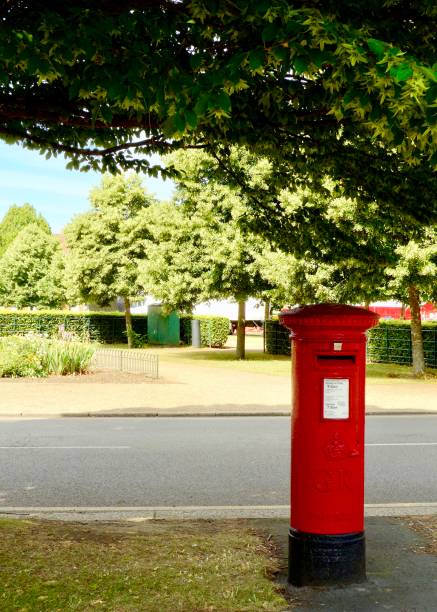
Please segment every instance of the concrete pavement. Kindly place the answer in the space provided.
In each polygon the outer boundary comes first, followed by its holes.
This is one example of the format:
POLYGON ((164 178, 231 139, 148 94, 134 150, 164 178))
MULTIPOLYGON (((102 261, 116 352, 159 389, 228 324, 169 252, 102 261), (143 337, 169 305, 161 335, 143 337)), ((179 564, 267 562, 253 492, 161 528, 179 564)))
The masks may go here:
MULTIPOLYGON (((156 381, 145 379, 142 375, 116 372, 98 372, 87 376, 67 377, 52 377, 48 379, 0 379, 0 416, 116 416, 139 415, 143 416, 190 415, 287 415, 290 411, 291 386, 290 377, 242 371, 236 369, 179 362, 163 361, 160 366, 161 378, 156 381)), ((437 381, 409 381, 394 379, 369 379, 366 391, 366 410, 369 414, 418 412, 423 413, 437 413, 437 381)))
POLYGON ((320 610, 335 612, 375 612, 386 610, 397 612, 432 612, 436 610, 437 593, 436 556, 434 547, 430 547, 430 538, 424 537, 417 527, 422 521, 417 517, 406 518, 382 517, 366 518, 366 550, 367 582, 337 587, 296 588, 287 583, 287 548, 288 524, 285 520, 262 521, 251 521, 254 527, 273 537, 281 562, 280 584, 286 591, 291 601, 290 612, 313 612, 320 610))

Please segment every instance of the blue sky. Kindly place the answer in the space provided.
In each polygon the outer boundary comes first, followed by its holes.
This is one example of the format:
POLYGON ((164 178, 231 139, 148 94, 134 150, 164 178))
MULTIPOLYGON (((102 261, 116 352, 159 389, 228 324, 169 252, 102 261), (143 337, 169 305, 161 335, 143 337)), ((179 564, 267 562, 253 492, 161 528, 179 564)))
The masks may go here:
MULTIPOLYGON (((87 210, 89 206, 88 195, 90 189, 100 183, 101 175, 94 172, 83 173, 64 169, 67 161, 61 156, 47 160, 37 152, 24 149, 18 145, 8 145, 0 141, 0 220, 12 204, 20 205, 27 202, 33 205, 37 211, 43 215, 49 223, 54 233, 59 233, 70 220, 74 214, 87 210)), ((171 195, 174 186, 171 181, 144 177, 144 185, 160 199, 168 199, 171 195)))

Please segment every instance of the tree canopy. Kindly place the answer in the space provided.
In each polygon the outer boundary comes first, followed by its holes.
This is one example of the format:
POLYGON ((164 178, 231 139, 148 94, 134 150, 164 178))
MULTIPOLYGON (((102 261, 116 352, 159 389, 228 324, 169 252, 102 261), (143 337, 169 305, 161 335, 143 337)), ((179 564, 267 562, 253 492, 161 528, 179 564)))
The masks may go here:
MULTIPOLYGON (((262 280, 254 276, 253 296, 266 289, 265 295, 278 305, 325 301, 367 304, 378 299, 401 299, 403 303, 409 303, 412 311, 419 312, 421 299, 432 299, 432 290, 435 285, 436 243, 436 224, 426 227, 384 201, 338 197, 336 183, 325 178, 322 189, 313 190, 311 185, 294 189, 271 190, 272 162, 257 156, 245 147, 229 147, 227 166, 225 172, 217 155, 208 155, 203 152, 179 152, 165 158, 166 163, 174 164, 179 173, 176 197, 186 211, 186 242, 194 251, 199 245, 191 245, 192 231, 187 226, 199 213, 207 222, 207 231, 213 227, 211 244, 221 236, 231 235, 228 250, 220 263, 221 248, 217 245, 211 250, 210 261, 202 275, 207 288, 208 273, 218 269, 219 288, 226 288, 226 277, 221 274, 239 257, 238 233, 241 227, 248 229, 263 227, 262 238, 255 239, 250 231, 244 232, 242 245, 252 259, 241 259, 241 271, 249 273, 256 268, 262 280), (229 169, 235 180, 229 184, 229 169), (277 248, 271 248, 266 238, 277 248), (238 186, 240 179, 245 189, 238 186), (263 217, 259 211, 268 211, 263 217)), ((396 191, 397 177, 382 166, 381 174, 385 176, 389 191, 396 191)), ((418 203, 421 197, 413 183, 407 183, 402 192, 418 203)), ((198 266, 202 257, 196 256, 183 261, 187 274, 193 258, 198 266)), ((173 246, 170 238, 167 265, 171 268, 173 259, 171 250, 173 246)), ((183 278, 179 282, 176 275, 175 285, 184 284, 183 278)), ((420 324, 418 320, 417 324, 419 341, 420 324)), ((158 245, 158 252, 166 247, 158 245)), ((164 267, 159 264, 157 274, 164 267)), ((178 229, 175 235, 185 231, 178 229)))
POLYGON ((58 307, 65 303, 65 292, 63 280, 64 266, 61 248, 58 239, 49 233, 37 223, 30 223, 25 226, 7 249, 0 261, 0 301, 4 306, 27 307, 58 307))
POLYGON ((47 222, 42 215, 38 214, 32 205, 26 203, 21 206, 16 205, 12 205, 8 210, 0 223, 0 258, 4 253, 8 247, 15 239, 25 226, 31 224, 36 224, 44 231, 48 234, 52 234, 50 228, 47 222))
POLYGON ((67 282, 70 299, 90 301, 102 305, 107 305, 119 296, 124 299, 128 340, 129 346, 133 345, 133 333, 130 314, 130 297, 138 294, 141 288, 138 284, 138 261, 145 256, 145 240, 148 235, 147 228, 140 221, 142 211, 153 202, 153 198, 145 192, 140 177, 135 174, 114 176, 104 176, 100 185, 90 191, 91 210, 75 217, 65 229, 65 233, 70 251, 67 263, 67 282))
MULTIPOLYGON (((246 211, 247 203, 243 193, 215 180, 208 170, 215 160, 202 152, 179 152, 166 159, 183 172, 184 180, 178 183, 174 202, 149 208, 146 212, 151 239, 147 251, 147 257, 141 265, 140 279, 144 289, 169 306, 189 309, 200 302, 216 299, 230 298, 238 303, 237 357, 245 358, 244 334, 245 302, 250 297, 262 298, 272 287, 262 274, 264 250, 268 250, 268 244, 252 234, 242 231, 238 219, 246 211)), ((237 151, 244 160, 247 152, 241 148, 237 151)), ((259 160, 259 165, 264 166, 264 160, 259 160)), ((256 166, 252 171, 257 174, 256 166)))
MULTIPOLYGON (((396 165, 425 163, 428 171, 437 165, 437 70, 437 6, 433 0, 308 0, 304 1, 228 0, 129 0, 121 3, 114 0, 74 0, 70 2, 11 0, 2 5, 0 13, 0 136, 9 142, 19 142, 48 154, 66 153, 72 166, 113 171, 130 167, 155 173, 144 153, 164 153, 179 147, 215 148, 216 144, 247 143, 304 173, 352 173, 364 164, 377 167, 379 155, 389 156, 396 165), (353 150, 358 158, 351 169, 350 154, 353 150)), ((354 189, 359 188, 365 177, 355 177, 354 189)))

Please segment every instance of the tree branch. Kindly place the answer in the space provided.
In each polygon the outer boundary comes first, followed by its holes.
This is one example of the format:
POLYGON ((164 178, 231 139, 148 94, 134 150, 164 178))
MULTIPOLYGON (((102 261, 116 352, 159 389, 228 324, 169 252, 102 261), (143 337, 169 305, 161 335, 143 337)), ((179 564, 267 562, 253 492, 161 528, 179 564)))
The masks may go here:
POLYGON ((0 134, 8 135, 27 142, 44 146, 58 152, 63 152, 75 155, 80 155, 86 157, 101 157, 119 152, 120 151, 144 147, 145 148, 161 149, 163 153, 171 151, 176 148, 193 149, 203 149, 208 146, 205 144, 190 144, 178 145, 178 143, 172 143, 162 140, 161 137, 154 137, 138 141, 124 143, 102 149, 81 147, 56 143, 45 138, 27 133, 24 133, 12 130, 4 126, 0 126, 0 134))
POLYGON ((150 121, 149 117, 147 121, 130 118, 122 119, 115 116, 109 124, 101 120, 94 120, 88 117, 72 115, 68 116, 57 112, 44 111, 40 109, 34 109, 30 110, 15 108, 5 108, 5 105, 0 103, 0 121, 25 121, 40 122, 49 125, 67 125, 69 126, 93 129, 130 128, 149 129, 147 130, 159 129, 160 123, 150 121))

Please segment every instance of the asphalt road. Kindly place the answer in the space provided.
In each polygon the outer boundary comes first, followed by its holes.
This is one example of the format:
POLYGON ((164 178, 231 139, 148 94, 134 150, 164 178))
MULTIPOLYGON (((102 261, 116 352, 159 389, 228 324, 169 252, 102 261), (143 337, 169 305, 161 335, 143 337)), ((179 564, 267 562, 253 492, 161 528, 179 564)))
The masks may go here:
MULTIPOLYGON (((282 417, 251 417, 223 418, 86 418, 42 420, 6 420, 1 422, 0 443, 0 506, 4 507, 163 506, 228 506, 287 505, 289 489, 289 419, 282 417)), ((376 416, 367 418, 366 485, 366 504, 422 502, 437 503, 437 416, 404 416, 376 416)))

